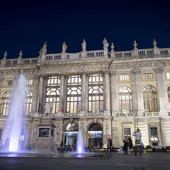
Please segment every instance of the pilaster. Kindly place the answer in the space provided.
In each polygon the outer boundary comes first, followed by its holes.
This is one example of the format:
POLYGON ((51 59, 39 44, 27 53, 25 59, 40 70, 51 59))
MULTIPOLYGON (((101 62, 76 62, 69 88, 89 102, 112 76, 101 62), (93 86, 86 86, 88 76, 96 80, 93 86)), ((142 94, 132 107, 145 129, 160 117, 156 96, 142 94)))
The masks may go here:
POLYGON ((167 116, 167 100, 165 90, 164 82, 163 71, 164 71, 162 67, 158 67, 160 68, 157 68, 154 70, 156 74, 157 83, 158 91, 159 98, 160 108, 160 115, 163 116, 167 116))
POLYGON ((144 109, 143 108, 143 102, 141 92, 142 92, 141 89, 141 71, 138 69, 134 69, 133 74, 134 72, 134 93, 135 97, 134 99, 135 107, 134 107, 135 109, 133 114, 136 116, 143 116, 144 109))
POLYGON ((118 112, 117 105, 117 97, 116 88, 117 84, 116 79, 116 71, 111 71, 111 102, 112 106, 111 104, 112 112, 112 116, 116 117, 118 112))

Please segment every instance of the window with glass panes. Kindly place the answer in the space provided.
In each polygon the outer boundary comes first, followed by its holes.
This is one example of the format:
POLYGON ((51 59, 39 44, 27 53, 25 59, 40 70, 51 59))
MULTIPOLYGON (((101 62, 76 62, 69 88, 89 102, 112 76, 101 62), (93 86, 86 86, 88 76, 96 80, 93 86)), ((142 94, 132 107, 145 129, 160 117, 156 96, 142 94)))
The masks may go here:
POLYGON ((32 105, 32 94, 30 91, 30 94, 29 92, 25 102, 25 114, 27 115, 31 113, 32 105))
POLYGON ((101 74, 91 74, 89 77, 89 82, 88 87, 89 87, 88 91, 89 89, 88 98, 88 111, 93 113, 98 112, 103 112, 103 79, 101 74))
POLYGON ((144 108, 145 112, 158 112, 159 107, 158 104, 158 98, 156 89, 152 86, 150 85, 146 86, 145 86, 143 90, 143 94, 144 108))
POLYGON ((58 112, 59 108, 59 104, 60 92, 60 80, 59 76, 52 76, 54 77, 49 77, 47 82, 46 89, 46 105, 48 102, 53 104, 52 113, 54 113, 58 112))
POLYGON ((133 101, 132 103, 132 92, 130 88, 126 87, 121 87, 119 91, 119 102, 120 110, 122 114, 128 114, 132 113, 133 109, 132 106, 133 101))
POLYGON ((1 114, 4 115, 8 115, 9 106, 10 102, 11 93, 10 92, 6 92, 2 95, 1 102, 1 114))
POLYGON ((72 75, 68 77, 67 86, 67 109, 66 107, 67 113, 71 113, 75 114, 80 112, 81 108, 81 80, 80 75, 72 75))

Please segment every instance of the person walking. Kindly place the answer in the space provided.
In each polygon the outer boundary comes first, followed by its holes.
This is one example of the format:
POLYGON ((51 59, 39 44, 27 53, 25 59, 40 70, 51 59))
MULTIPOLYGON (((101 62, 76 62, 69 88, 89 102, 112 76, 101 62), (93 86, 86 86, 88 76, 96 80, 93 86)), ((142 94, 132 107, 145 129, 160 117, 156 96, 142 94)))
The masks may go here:
POLYGON ((106 154, 108 154, 108 150, 110 150, 110 154, 111 154, 112 142, 113 141, 109 138, 107 142, 107 150, 106 154))
POLYGON ((60 145, 61 153, 63 152, 63 140, 62 140, 60 145))
POLYGON ((133 134, 134 137, 135 135, 135 144, 134 149, 135 153, 134 156, 137 156, 137 151, 139 147, 139 152, 141 157, 142 151, 142 140, 141 139, 142 135, 139 128, 137 128, 137 132, 136 130, 133 134))

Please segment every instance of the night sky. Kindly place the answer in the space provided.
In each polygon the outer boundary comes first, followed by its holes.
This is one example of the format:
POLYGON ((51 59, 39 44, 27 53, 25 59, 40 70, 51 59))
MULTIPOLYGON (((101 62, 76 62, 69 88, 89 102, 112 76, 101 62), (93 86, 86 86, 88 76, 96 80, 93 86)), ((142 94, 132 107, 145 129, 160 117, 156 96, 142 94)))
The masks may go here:
POLYGON ((152 44, 154 37, 158 43, 158 47, 162 48, 166 48, 170 47, 170 2, 167 0, 152 1, 138 0, 91 0, 59 0, 61 1, 53 0, 1 0, 0 5, 0 59, 3 59, 3 54, 6 50, 8 53, 8 58, 17 58, 20 50, 23 49, 23 57, 26 58, 36 57, 39 55, 39 51, 45 41, 47 41, 47 53, 60 53, 62 44, 65 41, 68 47, 67 51, 72 53, 81 51, 81 44, 83 39, 85 39, 87 44, 87 50, 103 50, 103 45, 102 43, 105 36, 109 43, 114 42, 116 51, 131 50, 133 49, 133 41, 136 40, 140 49, 145 48, 153 48, 152 44))

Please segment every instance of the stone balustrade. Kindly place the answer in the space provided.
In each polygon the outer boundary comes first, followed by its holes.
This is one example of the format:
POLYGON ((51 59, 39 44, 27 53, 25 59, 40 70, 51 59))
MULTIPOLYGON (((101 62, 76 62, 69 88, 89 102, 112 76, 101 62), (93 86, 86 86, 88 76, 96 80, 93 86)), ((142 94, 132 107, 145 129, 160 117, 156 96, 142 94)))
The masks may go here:
POLYGON ((45 63, 62 61, 69 60, 78 60, 94 58, 110 58, 114 58, 114 60, 120 60, 136 58, 143 59, 141 58, 162 57, 170 57, 170 48, 157 48, 156 53, 157 54, 154 54, 155 50, 154 48, 150 49, 137 49, 129 51, 112 51, 107 53, 109 54, 105 57, 104 55, 104 51, 103 50, 89 51, 74 53, 68 53, 48 54, 44 54, 45 57, 44 58, 40 56, 36 58, 23 58, 9 59, 3 58, 0 62, 0 66, 11 67, 13 67, 19 65, 33 65, 38 63, 41 64, 45 63), (111 53, 113 54, 114 52, 114 55, 111 55, 111 53), (134 52, 135 50, 135 54, 134 52))

